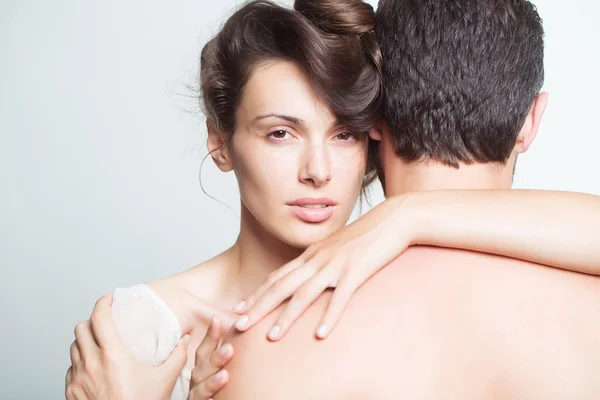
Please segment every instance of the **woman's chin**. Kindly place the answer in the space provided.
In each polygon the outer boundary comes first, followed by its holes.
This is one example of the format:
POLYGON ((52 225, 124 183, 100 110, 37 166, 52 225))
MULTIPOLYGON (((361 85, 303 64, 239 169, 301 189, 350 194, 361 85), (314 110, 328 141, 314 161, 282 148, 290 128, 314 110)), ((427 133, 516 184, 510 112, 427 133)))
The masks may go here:
POLYGON ((325 239, 342 226, 334 226, 330 223, 316 224, 312 224, 302 223, 301 225, 292 227, 284 232, 282 238, 284 242, 291 246, 304 249, 325 239))

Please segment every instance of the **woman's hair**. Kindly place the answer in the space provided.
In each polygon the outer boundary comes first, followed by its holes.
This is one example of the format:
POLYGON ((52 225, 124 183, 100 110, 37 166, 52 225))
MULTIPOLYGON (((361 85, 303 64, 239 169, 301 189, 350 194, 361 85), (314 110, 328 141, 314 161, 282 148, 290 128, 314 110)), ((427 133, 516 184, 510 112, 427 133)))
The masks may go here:
MULTIPOLYGON (((293 11, 266 0, 256 0, 248 3, 231 16, 217 35, 207 43, 202 51, 200 76, 201 96, 206 116, 219 131, 234 135, 236 110, 241 101, 246 84, 255 67, 265 62, 279 60, 294 62, 305 73, 316 92, 330 108, 340 124, 353 133, 364 134, 374 127, 379 115, 382 98, 381 55, 374 33, 375 16, 372 7, 361 0, 296 0, 293 11)), ((376 178, 373 163, 369 160, 363 185, 363 189, 376 178)))

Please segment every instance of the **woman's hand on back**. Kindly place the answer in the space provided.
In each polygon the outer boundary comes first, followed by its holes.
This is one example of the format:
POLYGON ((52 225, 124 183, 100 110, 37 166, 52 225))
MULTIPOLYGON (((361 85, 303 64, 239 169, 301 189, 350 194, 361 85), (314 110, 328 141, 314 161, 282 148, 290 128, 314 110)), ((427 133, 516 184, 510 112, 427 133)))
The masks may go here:
POLYGON ((320 339, 329 335, 343 313, 353 293, 374 274, 408 248, 414 241, 417 226, 404 204, 406 198, 401 196, 384 202, 370 211, 353 223, 341 229, 323 241, 310 247, 299 257, 274 272, 248 297, 236 306, 235 311, 239 314, 244 314, 234 323, 237 329, 245 331, 287 299, 292 297, 268 335, 269 339, 276 340, 280 339, 305 310, 328 288, 335 288, 327 309, 315 333, 320 339))
POLYGON ((206 334, 195 353, 195 365, 191 375, 190 389, 188 400, 209 400, 227 384, 229 377, 228 373, 224 368, 234 355, 233 347, 229 344, 220 344, 224 331, 221 319, 217 316, 213 316, 206 334))
POLYGON ((78 324, 75 330, 76 339, 71 346, 71 366, 67 372, 65 384, 65 395, 67 400, 123 400, 152 399, 161 400, 170 399, 175 384, 187 360, 187 344, 189 337, 184 337, 178 344, 165 362, 158 366, 151 366, 139 363, 122 342, 112 322, 111 314, 112 296, 103 296, 96 304, 90 320, 78 324))

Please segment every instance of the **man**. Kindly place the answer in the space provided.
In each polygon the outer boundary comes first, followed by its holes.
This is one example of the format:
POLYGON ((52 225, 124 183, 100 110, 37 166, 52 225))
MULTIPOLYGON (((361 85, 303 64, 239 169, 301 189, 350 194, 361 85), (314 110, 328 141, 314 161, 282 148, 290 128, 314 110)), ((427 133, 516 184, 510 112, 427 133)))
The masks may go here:
MULTIPOLYGON (((277 318, 276 311, 247 332, 229 339, 237 353, 227 368, 231 377, 227 386, 215 396, 215 400, 242 399, 599 399, 600 391, 600 279, 491 255, 446 249, 413 247, 377 274, 354 295, 341 321, 327 340, 317 342, 312 334, 330 295, 324 294, 278 343, 268 343, 264 334, 277 318)), ((434 0, 381 0, 377 13, 377 32, 382 47, 384 76, 387 95, 383 111, 388 125, 382 128, 381 148, 382 180, 388 197, 408 192, 441 189, 510 188, 517 154, 526 150, 534 139, 547 101, 547 94, 539 94, 543 79, 543 29, 535 8, 528 1, 434 0)))

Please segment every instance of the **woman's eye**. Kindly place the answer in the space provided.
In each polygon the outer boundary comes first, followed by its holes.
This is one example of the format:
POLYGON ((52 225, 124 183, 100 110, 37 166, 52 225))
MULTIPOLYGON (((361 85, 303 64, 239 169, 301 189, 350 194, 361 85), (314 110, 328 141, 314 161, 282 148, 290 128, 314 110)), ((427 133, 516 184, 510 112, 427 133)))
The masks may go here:
POLYGON ((342 132, 336 136, 336 139, 343 141, 348 141, 356 138, 355 137, 355 136, 350 133, 346 132, 342 132))
POLYGON ((281 140, 286 139, 287 135, 289 135, 289 133, 287 131, 283 130, 275 130, 277 131, 270 132, 268 136, 272 138, 277 140, 281 140))

